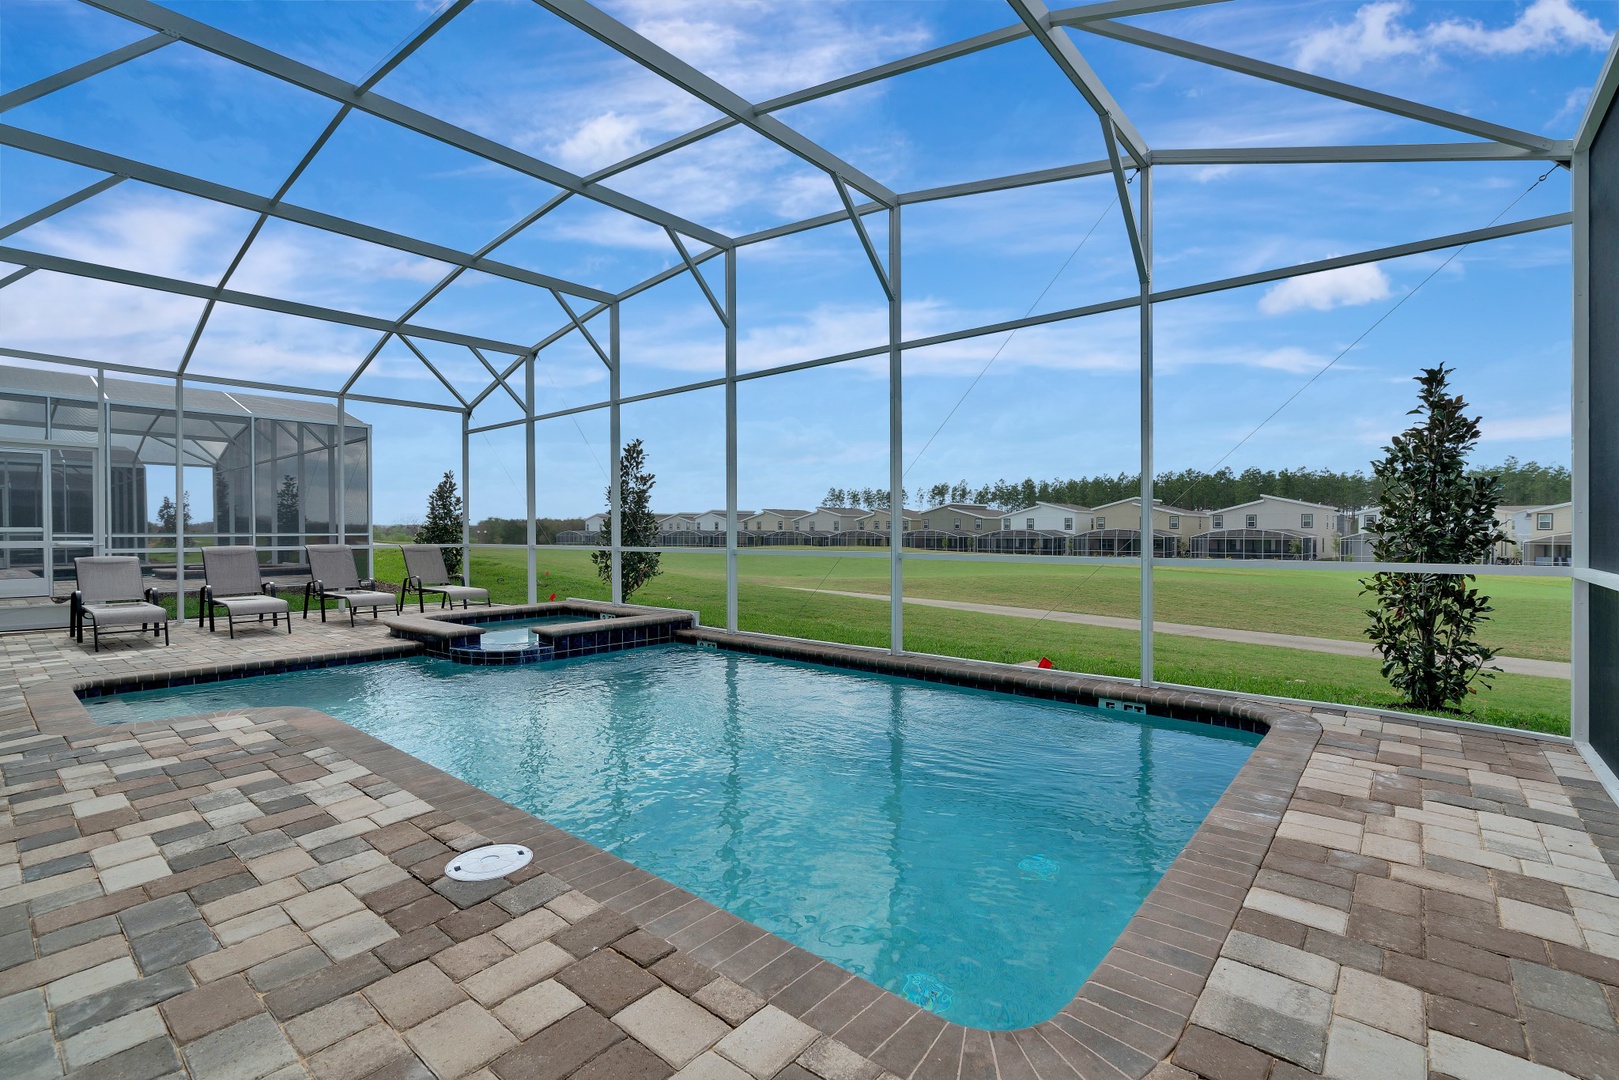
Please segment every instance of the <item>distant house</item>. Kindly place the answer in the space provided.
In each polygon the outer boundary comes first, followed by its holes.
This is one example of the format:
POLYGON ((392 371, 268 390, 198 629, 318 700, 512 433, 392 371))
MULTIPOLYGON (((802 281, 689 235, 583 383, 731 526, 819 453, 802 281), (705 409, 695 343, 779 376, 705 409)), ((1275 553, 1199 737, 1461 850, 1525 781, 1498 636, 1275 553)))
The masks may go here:
POLYGON ((1338 512, 1336 508, 1321 504, 1262 494, 1257 500, 1209 512, 1209 531, 1192 538, 1190 549, 1193 557, 1232 558, 1314 559, 1335 557, 1338 534, 1338 512))
POLYGON ((598 512, 589 516, 584 519, 584 531, 592 533, 600 533, 605 525, 607 514, 598 512))
POLYGON ((1339 559, 1346 561, 1373 561, 1371 526, 1380 520, 1381 510, 1377 507, 1368 507, 1359 510, 1339 512, 1338 516, 1339 542, 1339 559))
MULTIPOLYGON (((891 528, 893 515, 887 510, 869 511, 856 521, 856 532, 887 534, 891 528)), ((908 532, 922 527, 923 514, 916 511, 902 510, 900 515, 902 524, 902 532, 908 532)))
MULTIPOLYGON (((695 531, 702 532, 724 532, 726 525, 726 511, 721 509, 707 511, 693 516, 695 531)), ((738 510, 737 515, 739 520, 752 511, 738 510)))
POLYGON ((1062 532, 1070 534, 1087 531, 1091 524, 1091 509, 1082 505, 1037 501, 1028 506, 1004 513, 1000 516, 999 529, 1006 531, 1039 531, 1062 532))
MULTIPOLYGON (((1071 549, 1073 554, 1085 556, 1111 556, 1140 555, 1141 504, 1139 495, 1092 508, 1092 528, 1076 535, 1071 549)), ((1152 522, 1154 557, 1171 558, 1185 555, 1192 537, 1208 531, 1209 512, 1173 506, 1154 499, 1152 522)))
POLYGON ((1566 502, 1546 506, 1527 508, 1513 514, 1513 530, 1524 565, 1570 565, 1572 556, 1572 502, 1566 502))
POLYGON ((696 519, 697 515, 689 513, 678 513, 669 515, 660 516, 658 522, 660 531, 667 532, 696 531, 696 519))
POLYGON ((977 534, 995 531, 1001 525, 1002 513, 987 505, 947 503, 936 507, 918 512, 907 511, 907 515, 915 513, 918 523, 915 527, 932 531, 977 534))
POLYGON ((808 511, 801 509, 762 509, 744 516, 739 513, 739 531, 754 533, 765 532, 787 532, 800 531, 799 520, 807 515, 808 511))
POLYGON ((854 531, 857 522, 869 512, 862 509, 850 507, 820 507, 796 519, 801 531, 820 534, 840 533, 854 531))

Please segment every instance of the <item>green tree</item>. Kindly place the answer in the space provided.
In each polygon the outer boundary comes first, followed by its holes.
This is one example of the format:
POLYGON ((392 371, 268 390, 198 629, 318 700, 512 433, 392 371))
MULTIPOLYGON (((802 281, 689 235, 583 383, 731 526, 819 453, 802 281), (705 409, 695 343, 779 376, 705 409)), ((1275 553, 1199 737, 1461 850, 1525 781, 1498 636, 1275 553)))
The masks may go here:
MULTIPOLYGON (((646 456, 641 439, 635 439, 625 445, 620 461, 620 542, 622 547, 650 547, 657 543, 659 531, 657 519, 650 507, 652 490, 656 481, 655 475, 646 470, 646 456)), ((621 552, 622 599, 626 601, 653 578, 661 573, 659 552, 621 552)), ((601 580, 611 585, 612 577, 612 493, 610 485, 607 491, 608 512, 602 526, 601 549, 591 554, 601 580)))
POLYGON ((299 487, 295 476, 286 474, 276 494, 276 514, 278 531, 284 534, 296 534, 300 532, 299 523, 299 487))
MULTIPOLYGON (((173 500, 166 495, 162 500, 157 510, 157 523, 161 531, 166 534, 173 534, 175 530, 175 506, 173 500)), ((182 496, 182 513, 183 527, 188 528, 192 522, 192 516, 189 499, 189 491, 183 491, 182 496)))
MULTIPOLYGON (((462 542, 462 523, 463 505, 453 472, 446 470, 441 480, 429 494, 424 523, 416 533, 415 542, 425 544, 458 545, 462 542)), ((442 548, 446 568, 452 576, 460 573, 462 552, 459 547, 442 548)))
MULTIPOLYGON (((1420 419, 1384 447, 1384 457, 1371 465, 1381 488, 1379 520, 1371 527, 1373 558, 1383 562, 1470 564, 1482 561, 1504 536, 1494 516, 1501 495, 1496 477, 1469 475, 1465 457, 1479 442, 1479 419, 1465 415, 1466 401, 1449 391, 1449 369, 1442 366, 1421 370, 1419 407, 1408 413, 1420 419)), ((1487 687, 1493 677, 1486 668, 1495 653, 1473 637, 1491 610, 1489 599, 1473 586, 1474 576, 1384 572, 1362 581, 1363 588, 1377 598, 1367 633, 1382 656, 1381 674, 1416 707, 1439 710, 1461 704, 1478 679, 1487 687)))

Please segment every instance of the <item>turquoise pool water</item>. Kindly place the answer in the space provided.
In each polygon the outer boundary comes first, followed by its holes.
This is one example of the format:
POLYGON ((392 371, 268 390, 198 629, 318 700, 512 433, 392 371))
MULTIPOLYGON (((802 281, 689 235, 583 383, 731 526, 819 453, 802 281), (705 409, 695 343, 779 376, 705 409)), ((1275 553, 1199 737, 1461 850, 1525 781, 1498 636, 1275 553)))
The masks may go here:
POLYGON ((1259 736, 1190 723, 1121 717, 1086 708, 685 646, 663 646, 542 665, 486 669, 418 659, 263 677, 86 701, 93 717, 109 723, 255 706, 300 705, 323 710, 961 1024, 1012 1029, 1047 1019, 1069 1001, 1245 761, 1259 736))

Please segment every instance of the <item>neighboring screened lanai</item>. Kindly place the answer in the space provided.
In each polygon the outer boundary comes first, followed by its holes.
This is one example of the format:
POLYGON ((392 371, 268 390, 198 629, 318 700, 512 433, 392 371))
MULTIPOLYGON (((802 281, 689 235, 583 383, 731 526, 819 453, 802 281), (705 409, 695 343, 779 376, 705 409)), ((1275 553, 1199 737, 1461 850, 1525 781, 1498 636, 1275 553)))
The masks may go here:
MULTIPOLYGON (((858 644, 936 643, 917 583, 937 565, 1062 565, 1062 584, 1036 597, 986 577, 981 600, 1025 608, 1095 591, 1113 613, 1117 667, 1149 684, 1186 670, 1153 582, 1155 562, 1242 576, 1290 598, 1271 609, 1309 633, 1311 579, 1381 567, 1285 556, 1337 546, 1317 530, 1271 560, 1250 557, 1276 537, 1166 534, 1153 506, 1213 508, 1207 495, 1154 477, 1365 464, 1406 421, 1417 368, 1442 360, 1486 418, 1486 447, 1572 462, 1573 522, 1565 560, 1500 568, 1504 579, 1564 588, 1574 737, 1619 762, 1619 142, 1611 10, 1561 0, 1447 9, 1119 0, 1049 10, 1040 3, 735 5, 456 0, 444 5, 5 0, 0 10, 0 361, 17 372, 0 390, 0 463, 8 482, 0 549, 59 568, 76 553, 250 542, 278 561, 306 543, 348 541, 372 557, 372 528, 451 471, 466 498, 463 544, 478 519, 517 519, 530 600, 547 594, 544 540, 590 538, 583 517, 618 505, 619 447, 645 440, 660 513, 693 515, 659 540, 710 569, 716 623, 780 633, 787 622, 743 599, 768 586, 828 636, 886 603, 885 620, 858 644), (1000 476, 1122 476, 1138 504, 1084 540, 1032 533, 964 544, 885 517, 932 481, 1000 476), (876 487, 875 515, 808 544, 791 524, 757 538, 739 535, 746 506, 812 507, 848 482, 876 487), (45 473, 61 468, 62 527, 45 521, 45 473), (188 493, 211 517, 191 540, 182 511, 188 493), (125 414, 143 408, 151 429, 126 431, 125 414)), ((671 587, 635 599, 690 608, 709 601, 671 587)), ((606 536, 616 600, 623 549, 616 512, 606 536)))

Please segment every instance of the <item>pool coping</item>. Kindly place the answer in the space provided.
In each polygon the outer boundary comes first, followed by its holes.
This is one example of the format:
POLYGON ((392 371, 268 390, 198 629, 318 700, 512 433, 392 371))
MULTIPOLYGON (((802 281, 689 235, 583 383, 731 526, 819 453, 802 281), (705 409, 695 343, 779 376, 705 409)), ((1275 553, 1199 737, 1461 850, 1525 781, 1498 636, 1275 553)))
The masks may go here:
MULTIPOLYGON (((1322 732, 1307 715, 1265 703, 1207 697, 1187 691, 1137 686, 1100 678, 974 661, 919 656, 695 627, 679 632, 678 638, 750 653, 1082 704, 1104 697, 1143 704, 1160 715, 1197 720, 1226 716, 1246 730, 1266 730, 1262 740, 1071 1001, 1049 1019, 1019 1030, 987 1032, 992 1044, 1016 1046, 1038 1070, 1042 1061, 1062 1064, 1083 1076, 1142 1078, 1174 1050, 1322 732)), ((899 1075, 908 1075, 950 1048, 959 1060, 974 1029, 953 1024, 891 992, 325 713, 283 706, 273 714, 498 842, 527 844, 544 870, 780 1008, 899 1075), (949 1029, 963 1038, 939 1038, 949 1029)), ((421 655, 421 642, 389 642, 285 661, 262 661, 93 678, 57 677, 24 689, 24 699, 41 735, 76 738, 118 730, 155 731, 189 717, 109 727, 92 721, 78 694, 112 684, 173 685, 274 671, 421 655)), ((957 1070, 941 1060, 942 1076, 957 1070)))

